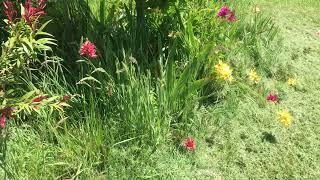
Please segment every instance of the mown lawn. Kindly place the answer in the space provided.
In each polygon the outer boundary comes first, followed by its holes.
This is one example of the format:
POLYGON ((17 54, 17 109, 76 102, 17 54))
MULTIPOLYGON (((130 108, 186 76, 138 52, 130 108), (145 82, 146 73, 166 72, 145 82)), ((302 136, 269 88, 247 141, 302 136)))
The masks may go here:
POLYGON ((320 89, 319 79, 320 61, 320 37, 318 33, 320 28, 320 17, 316 16, 320 3, 317 1, 273 1, 257 1, 257 5, 263 13, 265 12, 274 18, 281 31, 280 36, 284 47, 281 53, 275 58, 283 64, 283 67, 292 70, 298 80, 298 87, 294 89, 288 88, 281 81, 268 80, 268 87, 271 89, 278 89, 280 92, 280 104, 276 106, 272 105, 267 108, 262 108, 256 103, 254 98, 249 96, 241 101, 238 108, 222 121, 229 121, 223 124, 224 128, 212 132, 211 136, 214 143, 213 148, 209 148, 210 164, 214 164, 211 169, 225 179, 245 179, 249 178, 256 179, 317 179, 319 175, 320 154, 317 147, 320 145, 319 136, 320 99, 318 96, 320 89), (288 129, 280 128, 274 125, 275 117, 271 115, 269 111, 275 108, 288 108, 293 112, 294 120, 293 126, 288 129))

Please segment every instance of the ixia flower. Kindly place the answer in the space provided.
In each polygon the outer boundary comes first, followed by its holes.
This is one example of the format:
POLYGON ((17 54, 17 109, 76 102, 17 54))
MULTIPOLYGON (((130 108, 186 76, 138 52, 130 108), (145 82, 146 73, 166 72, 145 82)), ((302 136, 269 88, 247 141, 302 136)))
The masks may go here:
POLYGON ((223 61, 218 61, 220 62, 216 65, 215 66, 215 71, 219 78, 225 80, 231 81, 233 80, 232 71, 233 71, 228 64, 221 62, 223 61))
POLYGON ((194 139, 190 137, 188 137, 184 142, 184 146, 186 149, 190 151, 194 151, 196 148, 196 144, 194 139))
POLYGON ((87 56, 91 58, 95 58, 97 57, 96 52, 96 46, 88 40, 84 43, 83 43, 79 51, 79 54, 82 56, 87 56))
POLYGON ((46 14, 44 10, 46 6, 46 4, 45 0, 38 0, 38 7, 36 8, 32 6, 32 0, 27 0, 24 5, 24 7, 23 5, 24 11, 22 11, 22 16, 26 21, 28 25, 31 25, 33 21, 33 20, 37 18, 45 15, 46 14))
POLYGON ((288 128, 292 123, 292 119, 293 119, 291 115, 288 111, 282 111, 284 112, 279 112, 278 115, 278 119, 280 123, 284 126, 288 128))
POLYGON ((219 11, 217 15, 219 17, 225 17, 230 14, 231 10, 229 7, 225 6, 223 6, 219 11))
POLYGON ((296 86, 297 82, 296 79, 292 78, 289 78, 287 82, 288 85, 291 86, 296 86))
POLYGON ((1 112, 0 119, 0 128, 4 129, 6 125, 6 120, 7 118, 11 118, 14 110, 15 109, 11 107, 7 107, 1 110, 0 111, 1 112))
POLYGON ((6 116, 2 114, 1 113, 0 120, 0 126, 3 130, 5 128, 6 124, 6 116))
POLYGON ((35 98, 32 100, 32 103, 39 103, 45 99, 49 98, 46 96, 40 96, 35 98))
POLYGON ((6 0, 3 2, 4 8, 4 12, 6 15, 9 21, 9 22, 13 22, 13 20, 14 20, 17 13, 18 12, 14 9, 13 4, 10 0, 6 0))
POLYGON ((277 103, 279 99, 277 95, 270 93, 267 97, 267 101, 268 101, 272 102, 277 103))
POLYGON ((251 69, 249 73, 248 74, 249 80, 257 84, 258 83, 261 81, 261 78, 257 73, 255 69, 251 69))
POLYGON ((227 6, 223 6, 219 11, 217 15, 218 17, 226 19, 230 22, 235 22, 236 20, 235 12, 234 11, 230 11, 232 10, 228 7, 227 6))
POLYGON ((231 12, 229 16, 227 18, 228 21, 231 22, 235 22, 236 21, 236 17, 234 12, 231 12))

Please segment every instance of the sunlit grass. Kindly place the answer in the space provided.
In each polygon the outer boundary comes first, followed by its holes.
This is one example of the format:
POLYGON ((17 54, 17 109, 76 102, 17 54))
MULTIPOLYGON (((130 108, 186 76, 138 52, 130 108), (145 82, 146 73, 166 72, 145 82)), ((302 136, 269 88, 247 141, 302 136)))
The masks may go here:
MULTIPOLYGON (((114 2, 106 1, 105 8, 100 8, 102 1, 96 0, 89 5, 94 15, 89 17, 90 12, 79 12, 83 7, 70 3, 74 12, 69 12, 71 16, 56 17, 68 24, 60 24, 56 35, 62 45, 60 55, 66 58, 64 64, 69 70, 62 76, 63 67, 57 66, 40 75, 36 83, 45 91, 55 93, 69 92, 75 94, 79 92, 85 94, 74 99, 66 110, 69 116, 65 119, 45 118, 38 118, 22 122, 10 122, 10 139, 8 143, 7 170, 14 177, 20 179, 32 179, 42 177, 46 179, 142 179, 146 178, 179 179, 247 179, 267 179, 314 178, 319 176, 318 148, 320 144, 317 135, 319 131, 318 120, 320 116, 318 95, 319 91, 319 41, 316 37, 317 24, 320 20, 316 15, 320 2, 296 0, 292 1, 258 1, 249 5, 247 1, 239 1, 234 6, 239 8, 239 20, 235 26, 231 26, 215 21, 216 12, 208 13, 198 12, 203 6, 196 7, 197 2, 191 2, 181 16, 184 24, 171 27, 182 33, 181 38, 175 41, 168 38, 167 29, 163 25, 173 25, 171 21, 163 23, 155 32, 161 33, 163 27, 166 33, 155 36, 148 36, 150 43, 147 50, 136 54, 135 35, 131 32, 135 25, 130 13, 121 11, 122 5, 119 0, 114 2), (74 62, 81 36, 88 37, 92 42, 96 42, 99 49, 99 57, 97 61, 113 78, 100 74, 96 77, 100 82, 101 90, 74 85, 78 79, 71 74, 79 71, 74 62), (228 63, 227 79, 232 75, 235 79, 235 83, 216 82, 212 76, 215 66, 221 59, 228 63), (278 120, 278 112, 285 110, 292 113, 292 125, 285 129, 278 120), (184 139, 190 136, 194 137, 196 142, 196 151, 186 153, 182 144, 184 139), (261 102, 271 91, 276 91, 279 96, 279 104, 261 102), (249 83, 247 73, 254 67, 259 74, 259 83, 249 83), (297 78, 297 85, 293 87, 287 85, 286 80, 291 77, 297 78), (152 66, 145 69, 137 66, 143 61, 151 61, 152 66), (261 15, 251 11, 251 7, 259 7, 261 15), (86 18, 98 20, 93 22, 82 20, 86 18), (115 4, 115 14, 109 9, 115 4), (211 45, 203 46, 204 41, 211 45), (106 16, 105 23, 100 21, 106 16), (280 34, 278 32, 276 27, 280 27, 280 34), (268 33, 260 32, 262 28, 268 33), (204 62, 208 58, 211 62, 204 62)), ((219 8, 204 0, 200 3, 211 5, 210 9, 219 8)))

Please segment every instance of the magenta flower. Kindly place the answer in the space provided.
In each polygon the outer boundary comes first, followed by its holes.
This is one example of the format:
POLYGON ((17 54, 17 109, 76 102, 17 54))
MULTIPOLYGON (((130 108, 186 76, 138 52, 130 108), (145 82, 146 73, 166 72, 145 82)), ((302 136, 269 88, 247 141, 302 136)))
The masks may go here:
POLYGON ((6 117, 3 113, 0 118, 0 126, 3 130, 5 128, 6 124, 6 117))
POLYGON ((83 43, 79 51, 79 54, 82 56, 87 56, 91 58, 95 58, 97 57, 96 52, 96 46, 88 40, 84 43, 83 43))
POLYGON ((3 2, 4 8, 4 12, 6 15, 9 21, 9 22, 13 22, 13 20, 14 20, 17 13, 18 12, 14 9, 13 4, 10 0, 6 0, 3 2))
POLYGON ((32 0, 27 0, 24 5, 24 9, 25 9, 23 14, 22 15, 23 17, 26 21, 28 25, 31 25, 33 20, 37 18, 45 15, 46 14, 44 10, 46 6, 45 0, 38 0, 38 7, 36 8, 32 6, 32 0))
POLYGON ((268 101, 272 102, 277 103, 279 99, 277 95, 270 93, 267 97, 267 101, 268 101))
POLYGON ((219 11, 217 15, 219 17, 223 17, 223 18, 230 14, 231 11, 229 7, 225 6, 223 6, 219 11))
POLYGON ((223 6, 219 11, 217 15, 219 17, 225 19, 230 22, 235 22, 236 20, 235 12, 234 11, 230 11, 232 10, 228 7, 227 6, 223 6))

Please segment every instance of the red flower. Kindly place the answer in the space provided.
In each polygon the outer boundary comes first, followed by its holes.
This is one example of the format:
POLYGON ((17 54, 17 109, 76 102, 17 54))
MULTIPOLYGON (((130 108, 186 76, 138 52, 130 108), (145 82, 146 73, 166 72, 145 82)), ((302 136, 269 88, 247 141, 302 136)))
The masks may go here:
POLYGON ((279 98, 278 97, 277 95, 270 93, 267 97, 267 101, 268 101, 272 102, 277 103, 279 98))
POLYGON ((6 15, 10 23, 11 22, 14 20, 17 13, 18 12, 14 10, 13 4, 10 0, 6 0, 3 2, 4 8, 4 12, 6 15))
POLYGON ((97 57, 96 52, 96 46, 88 40, 84 43, 83 43, 79 51, 80 55, 83 56, 87 56, 91 58, 95 58, 97 57))
POLYGON ((33 20, 41 16, 44 16, 46 13, 45 14, 44 9, 46 6, 45 0, 38 0, 38 7, 36 8, 35 9, 32 5, 32 0, 28 0, 25 2, 24 9, 24 13, 22 15, 25 20, 26 20, 27 24, 31 25, 33 20))
POLYGON ((3 130, 5 128, 6 124, 6 118, 11 118, 12 116, 13 110, 15 110, 11 107, 7 107, 5 108, 1 110, 0 109, 1 114, 0 121, 0 126, 3 130))
POLYGON ((184 142, 184 146, 186 149, 190 151, 194 151, 196 148, 196 144, 194 139, 190 137, 188 137, 184 142))
POLYGON ((39 103, 45 99, 49 98, 46 96, 40 96, 35 98, 31 101, 34 103, 39 103))

